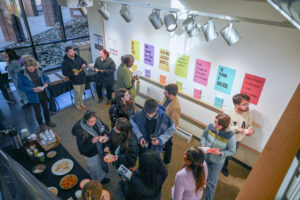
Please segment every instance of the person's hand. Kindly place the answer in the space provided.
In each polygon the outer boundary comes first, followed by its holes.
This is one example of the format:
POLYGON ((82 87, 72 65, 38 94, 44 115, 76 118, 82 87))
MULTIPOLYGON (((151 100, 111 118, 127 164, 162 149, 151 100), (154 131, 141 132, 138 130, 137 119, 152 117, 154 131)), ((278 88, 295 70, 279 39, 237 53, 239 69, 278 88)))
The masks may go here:
POLYGON ((81 66, 82 68, 86 68, 88 66, 86 64, 82 64, 81 66))
POLYGON ((151 140, 152 145, 156 145, 154 146, 159 145, 159 140, 156 138, 151 140))
POLYGON ((109 147, 105 147, 104 149, 105 150, 103 151, 108 153, 109 151, 109 147))
POLYGON ((244 134, 245 133, 245 129, 242 128, 238 128, 238 132, 244 134))
POLYGON ((128 181, 124 178, 125 177, 120 176, 121 180, 124 182, 128 181))
POLYGON ((118 160, 118 156, 116 156, 118 155, 114 156, 114 160, 116 160, 114 162, 118 160))
POLYGON ((205 147, 204 143, 203 145, 202 143, 201 147, 205 147))
POLYGON ((140 141, 140 145, 143 146, 143 144, 147 143, 146 142, 144 138, 143 137, 140 141))
POLYGON ((48 87, 49 85, 46 83, 44 83, 44 87, 48 87))
POLYGON ((221 151, 220 153, 219 149, 216 150, 211 152, 211 154, 216 155, 221 155, 221 151))
POLYGON ((251 136, 254 132, 254 129, 251 127, 249 127, 246 134, 247 136, 251 136))
POLYGON ((131 170, 133 172, 137 170, 137 168, 133 167, 129 168, 129 170, 131 170))
POLYGON ((133 80, 138 80, 138 76, 136 74, 134 77, 133 75, 133 80))
POLYGON ((37 88, 33 88, 34 92, 39 93, 43 91, 37 88))
POLYGON ((94 144, 98 142, 99 138, 100 137, 93 137, 92 142, 94 144))
POLYGON ((74 72, 74 74, 76 77, 79 73, 80 72, 74 72))
POLYGON ((98 70, 98 72, 104 72, 103 68, 102 70, 98 70))

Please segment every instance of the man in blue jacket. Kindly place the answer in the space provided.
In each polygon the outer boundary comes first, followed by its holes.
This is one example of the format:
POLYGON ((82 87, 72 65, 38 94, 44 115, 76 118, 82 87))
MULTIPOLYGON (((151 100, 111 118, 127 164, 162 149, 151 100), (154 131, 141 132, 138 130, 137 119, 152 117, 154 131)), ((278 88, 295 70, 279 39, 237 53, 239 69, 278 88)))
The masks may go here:
POLYGON ((18 74, 18 89, 26 93, 29 103, 31 103, 34 109, 36 119, 39 125, 40 131, 44 131, 45 128, 41 111, 41 105, 42 107, 44 116, 47 126, 54 127, 57 125, 53 122, 52 122, 50 118, 50 114, 48 106, 48 92, 47 88, 50 83, 49 77, 43 72, 39 69, 37 69, 37 62, 33 59, 29 59, 25 61, 25 69, 22 69, 18 74))
POLYGON ((161 153, 164 146, 167 141, 172 137, 175 130, 175 126, 173 122, 167 114, 158 112, 158 103, 154 99, 150 99, 145 102, 143 110, 139 111, 130 119, 133 129, 133 131, 138 139, 140 145, 142 149, 141 153, 147 149, 153 149, 159 154, 161 153))

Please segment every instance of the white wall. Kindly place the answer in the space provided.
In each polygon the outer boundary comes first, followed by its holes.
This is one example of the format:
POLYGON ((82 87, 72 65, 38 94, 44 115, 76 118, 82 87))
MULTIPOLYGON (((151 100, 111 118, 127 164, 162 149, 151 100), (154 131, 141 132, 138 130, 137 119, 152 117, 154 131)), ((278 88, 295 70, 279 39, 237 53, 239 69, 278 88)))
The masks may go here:
MULTIPOLYGON (((203 34, 195 38, 188 38, 186 34, 182 29, 180 24, 176 33, 168 33, 164 27, 158 31, 154 29, 147 18, 151 11, 150 9, 135 7, 132 9, 134 16, 132 23, 126 23, 119 14, 120 4, 107 4, 107 8, 111 14, 111 18, 104 23, 107 48, 112 47, 118 49, 118 56, 114 56, 117 65, 119 64, 121 55, 130 53, 130 40, 133 39, 140 42, 140 61, 135 62, 138 66, 138 70, 151 69, 151 79, 158 81, 160 74, 167 75, 167 83, 174 82, 177 80, 183 82, 183 92, 192 96, 194 88, 202 89, 203 101, 213 104, 215 96, 224 98, 224 110, 232 109, 232 95, 240 92, 245 73, 248 73, 265 78, 266 80, 260 99, 257 105, 251 105, 251 109, 254 117, 254 121, 260 124, 260 127, 256 127, 256 131, 254 135, 243 140, 244 143, 260 152, 264 147, 266 143, 294 92, 299 83, 300 67, 300 31, 294 29, 240 22, 236 26, 242 38, 238 43, 230 47, 226 45, 222 38, 209 42, 204 41, 203 34), (225 94, 214 90, 216 76, 219 64, 236 70, 235 80, 230 95, 225 94), (196 58, 206 60, 212 63, 207 87, 192 82, 196 58), (183 53, 190 56, 189 70, 187 79, 179 77, 174 74, 176 58, 183 53), (165 48, 170 50, 170 72, 168 73, 161 70, 158 67, 159 48, 165 48), (154 67, 146 65, 143 60, 144 47, 144 43, 155 45, 154 67)), ((207 124, 213 121, 214 115, 205 111, 197 105, 181 100, 182 108, 184 113, 194 118, 207 124)), ((94 9, 88 9, 90 33, 101 27, 101 21, 98 12, 94 9)), ((162 92, 154 86, 142 86, 142 91, 149 94, 158 99, 162 99, 162 92)), ((225 26, 227 22, 219 21, 215 23, 219 30, 225 26)), ((207 18, 197 18, 198 24, 203 24, 207 22, 207 18)), ((152 4, 161 5, 160 1, 151 1, 152 4)), ((93 53, 93 61, 95 58, 95 53, 93 53)), ((169 1, 164 1, 165 5, 169 1)))

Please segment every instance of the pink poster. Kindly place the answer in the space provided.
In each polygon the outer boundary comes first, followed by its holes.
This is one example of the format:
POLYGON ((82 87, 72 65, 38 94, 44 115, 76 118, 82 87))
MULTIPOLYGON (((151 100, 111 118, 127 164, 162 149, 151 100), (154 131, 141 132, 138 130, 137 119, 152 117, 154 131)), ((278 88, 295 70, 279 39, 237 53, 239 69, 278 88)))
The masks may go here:
POLYGON ((250 95, 250 103, 257 105, 258 102, 263 88, 264 84, 266 80, 265 78, 260 77, 246 73, 244 79, 240 93, 247 94, 249 97, 250 95))
POLYGON ((195 88, 194 89, 194 93, 193 97, 200 100, 201 99, 202 91, 195 88))
POLYGON ((207 86, 208 80, 211 64, 212 63, 203 60, 197 59, 196 60, 194 75, 194 82, 196 82, 205 86, 207 86))

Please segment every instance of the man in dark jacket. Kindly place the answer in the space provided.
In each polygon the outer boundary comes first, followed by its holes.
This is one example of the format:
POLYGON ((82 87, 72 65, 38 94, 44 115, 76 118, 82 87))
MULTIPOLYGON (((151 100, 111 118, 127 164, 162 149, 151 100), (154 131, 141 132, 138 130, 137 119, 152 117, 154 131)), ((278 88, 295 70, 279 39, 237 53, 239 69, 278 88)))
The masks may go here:
POLYGON ((70 78, 75 94, 75 105, 78 110, 81 110, 86 108, 86 106, 83 102, 83 94, 85 90, 86 74, 85 76, 84 68, 86 68, 87 67, 86 62, 80 56, 76 55, 74 49, 71 47, 66 47, 65 51, 66 53, 62 65, 62 72, 64 76, 68 76, 70 78))
POLYGON ((141 147, 141 154, 145 150, 150 148, 155 150, 159 154, 161 153, 164 146, 167 141, 172 137, 175 130, 175 126, 173 122, 167 114, 163 113, 158 113, 158 103, 154 99, 150 99, 145 102, 143 110, 137 112, 130 120, 135 134, 141 147))
POLYGON ((49 77, 45 73, 35 67, 37 67, 37 62, 33 59, 29 59, 24 62, 26 69, 21 70, 18 74, 18 89, 22 91, 26 94, 28 100, 32 105, 34 109, 36 119, 39 125, 40 131, 44 131, 45 129, 43 122, 43 118, 41 112, 41 105, 42 107, 44 116, 47 126, 54 127, 57 125, 50 120, 50 114, 48 106, 48 92, 47 88, 50 83, 49 77))

